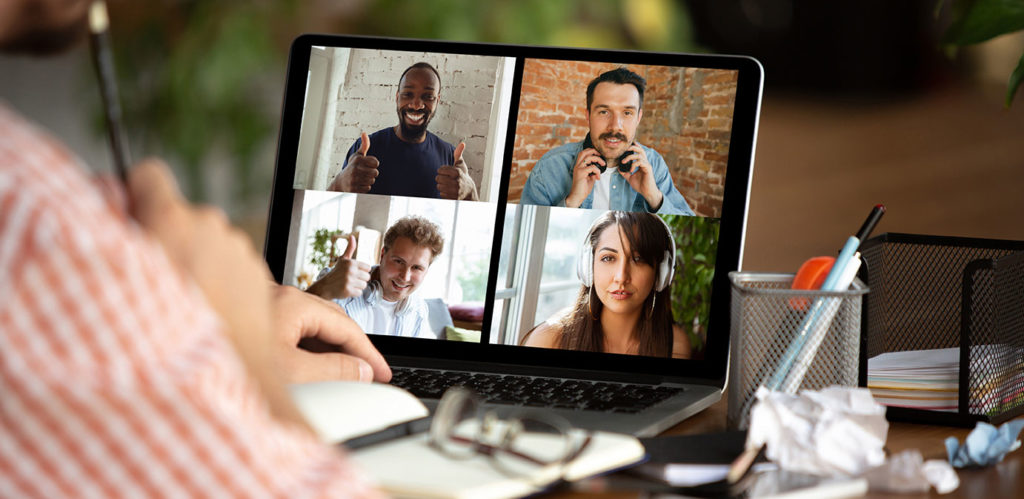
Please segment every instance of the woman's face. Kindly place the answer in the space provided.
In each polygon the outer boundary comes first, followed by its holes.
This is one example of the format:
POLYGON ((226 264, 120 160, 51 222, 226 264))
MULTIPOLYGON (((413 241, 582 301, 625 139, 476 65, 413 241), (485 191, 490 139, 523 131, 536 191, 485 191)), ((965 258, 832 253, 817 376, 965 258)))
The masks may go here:
POLYGON ((603 230, 599 237, 594 256, 594 289, 599 299, 608 311, 616 313, 632 313, 641 308, 646 298, 652 291, 655 279, 655 270, 651 262, 645 262, 638 255, 634 255, 625 236, 621 234, 618 224, 613 224, 603 230))

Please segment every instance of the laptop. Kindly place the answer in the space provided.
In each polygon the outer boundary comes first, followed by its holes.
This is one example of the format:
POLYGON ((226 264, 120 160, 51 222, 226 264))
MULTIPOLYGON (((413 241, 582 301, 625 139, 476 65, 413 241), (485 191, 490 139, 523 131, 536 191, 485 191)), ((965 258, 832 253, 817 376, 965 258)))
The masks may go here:
POLYGON ((461 384, 475 389, 501 414, 534 407, 563 415, 575 426, 645 436, 657 434, 719 400, 726 385, 730 324, 728 272, 740 269, 763 80, 761 64, 750 57, 557 48, 329 35, 301 35, 291 47, 265 249, 266 258, 277 282, 322 293, 318 280, 351 259, 375 268, 363 290, 333 290, 331 295, 362 327, 395 370, 395 381, 434 407, 446 387, 461 384), (444 244, 433 248, 426 239, 387 234, 403 220, 427 221, 444 244))

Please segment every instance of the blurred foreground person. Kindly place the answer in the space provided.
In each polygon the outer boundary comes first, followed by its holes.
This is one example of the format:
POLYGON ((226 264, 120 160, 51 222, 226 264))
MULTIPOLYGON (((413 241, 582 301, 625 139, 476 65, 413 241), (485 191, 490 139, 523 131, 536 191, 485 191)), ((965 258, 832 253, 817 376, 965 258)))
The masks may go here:
MULTIPOLYGON (((317 441, 289 400, 284 383, 325 379, 389 380, 390 369, 359 328, 332 303, 272 282, 268 270, 244 236, 216 209, 191 207, 181 197, 167 168, 157 160, 146 160, 131 170, 126 189, 111 180, 94 180, 65 148, 0 103, 0 311, 0 495, 13 497, 122 496, 377 496, 376 491, 350 466, 342 453, 317 441), (303 336, 338 345, 344 353, 315 355, 295 348, 303 336)), ((0 50, 43 55, 82 41, 89 1, 6 0, 0 4, 0 50)))

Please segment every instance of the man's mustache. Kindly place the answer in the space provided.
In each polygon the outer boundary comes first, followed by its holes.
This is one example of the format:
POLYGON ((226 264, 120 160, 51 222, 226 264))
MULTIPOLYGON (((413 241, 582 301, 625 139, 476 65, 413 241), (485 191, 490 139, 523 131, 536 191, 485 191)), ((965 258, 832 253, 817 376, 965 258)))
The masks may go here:
POLYGON ((624 142, 628 141, 627 137, 620 133, 609 132, 598 136, 599 140, 610 138, 616 139, 620 140, 624 142))

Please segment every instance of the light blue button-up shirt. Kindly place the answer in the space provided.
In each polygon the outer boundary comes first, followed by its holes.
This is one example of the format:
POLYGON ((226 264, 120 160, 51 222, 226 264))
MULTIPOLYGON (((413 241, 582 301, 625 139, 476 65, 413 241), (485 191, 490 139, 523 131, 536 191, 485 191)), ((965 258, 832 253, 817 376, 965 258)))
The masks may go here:
MULTIPOLYGON (((550 150, 538 161, 528 177, 521 198, 521 203, 548 206, 565 206, 565 198, 569 195, 572 185, 573 169, 576 158, 582 149, 582 141, 563 145, 550 150)), ((644 150, 651 165, 656 185, 663 195, 663 203, 656 213, 693 216, 695 214, 674 184, 664 160, 654 149, 641 145, 644 150)), ((609 205, 611 210, 641 212, 653 212, 644 197, 633 189, 622 175, 612 175, 609 193, 609 205)), ((594 191, 590 192, 579 208, 593 209, 594 191)))
POLYGON ((394 336, 413 337, 436 339, 436 335, 430 328, 426 303, 420 298, 414 294, 407 297, 405 304, 395 311, 395 317, 392 331, 371 331, 374 313, 383 313, 377 306, 383 298, 377 287, 372 283, 363 290, 362 295, 343 299, 333 300, 343 308, 350 318, 354 320, 366 333, 379 334, 394 336))

